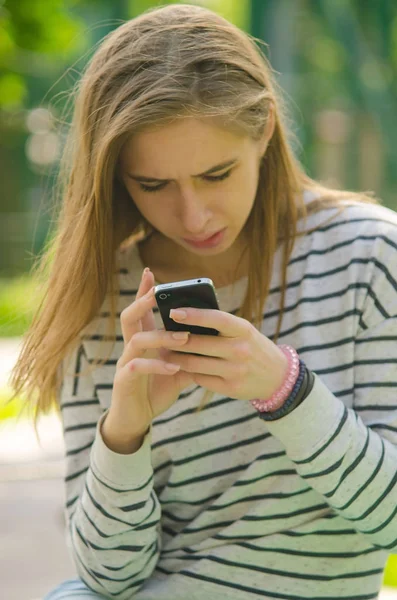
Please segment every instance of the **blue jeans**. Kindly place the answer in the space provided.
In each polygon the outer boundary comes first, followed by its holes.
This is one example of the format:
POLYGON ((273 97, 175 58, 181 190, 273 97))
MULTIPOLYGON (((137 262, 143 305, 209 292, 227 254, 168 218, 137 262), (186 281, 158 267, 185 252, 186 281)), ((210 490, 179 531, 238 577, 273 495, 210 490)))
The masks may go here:
POLYGON ((62 600, 66 599, 73 600, 106 600, 105 597, 91 590, 85 585, 81 579, 75 579, 71 580, 66 580, 46 595, 43 600, 62 600))

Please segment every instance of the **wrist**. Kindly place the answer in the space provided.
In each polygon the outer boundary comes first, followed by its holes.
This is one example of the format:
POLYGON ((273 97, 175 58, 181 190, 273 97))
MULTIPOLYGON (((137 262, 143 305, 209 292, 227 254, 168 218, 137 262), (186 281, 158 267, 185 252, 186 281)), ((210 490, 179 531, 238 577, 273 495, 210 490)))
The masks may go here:
POLYGON ((251 404, 256 408, 260 416, 263 420, 270 421, 279 419, 293 411, 309 394, 314 384, 314 375, 306 366, 292 346, 286 345, 278 346, 288 359, 288 367, 285 373, 283 382, 270 398, 264 399, 257 399, 251 400, 251 404))
POLYGON ((139 450, 148 431, 150 426, 147 427, 146 430, 141 430, 137 432, 125 431, 125 429, 118 426, 112 419, 111 415, 108 413, 101 423, 100 432, 103 441, 109 450, 119 454, 133 454, 139 450))
POLYGON ((308 396, 313 388, 314 382, 315 381, 313 372, 301 361, 301 366, 303 373, 303 377, 301 385, 296 389, 279 409, 271 413, 267 412, 258 413, 260 418, 266 421, 274 421, 280 419, 294 411, 308 396))
POLYGON ((274 392, 271 397, 266 399, 258 398, 251 400, 251 404, 260 412, 275 412, 281 408, 294 390, 296 391, 296 387, 301 384, 304 375, 300 369, 300 359, 295 349, 291 346, 283 344, 278 347, 280 354, 284 355, 284 367, 283 380, 274 392))

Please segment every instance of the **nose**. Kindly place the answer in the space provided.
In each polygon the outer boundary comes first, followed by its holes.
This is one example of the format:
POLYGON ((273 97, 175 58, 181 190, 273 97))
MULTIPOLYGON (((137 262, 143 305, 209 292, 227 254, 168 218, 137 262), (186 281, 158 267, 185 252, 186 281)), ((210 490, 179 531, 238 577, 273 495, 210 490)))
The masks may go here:
POLYGON ((185 232, 187 238, 190 234, 193 237, 197 237, 209 230, 212 219, 212 213, 206 203, 193 188, 181 190, 181 199, 180 218, 182 222, 182 226, 185 232))

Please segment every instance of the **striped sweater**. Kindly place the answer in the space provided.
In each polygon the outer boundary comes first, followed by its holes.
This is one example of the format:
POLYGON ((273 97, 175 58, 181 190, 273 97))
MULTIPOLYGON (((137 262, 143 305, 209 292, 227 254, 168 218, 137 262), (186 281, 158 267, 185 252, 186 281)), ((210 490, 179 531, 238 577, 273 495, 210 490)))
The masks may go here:
MULTIPOLYGON (((292 413, 274 422, 263 422, 249 402, 216 395, 200 413, 194 412, 203 395, 203 388, 193 385, 183 390, 175 404, 154 420, 141 448, 132 455, 120 455, 107 448, 98 429, 110 405, 115 368, 124 346, 119 319, 116 342, 107 339, 104 349, 113 349, 109 360, 87 377, 75 377, 97 354, 99 341, 106 331, 108 298, 67 361, 60 396, 66 451, 66 510, 70 551, 81 579, 92 589, 109 598, 147 600, 337 599, 369 600, 377 598, 388 554, 397 552, 397 213, 385 207, 348 201, 345 211, 337 216, 334 208, 324 209, 299 225, 304 229, 326 222, 316 232, 297 238, 289 264, 284 317, 279 342, 292 345, 316 376, 311 394, 292 413)), ((135 299, 143 267, 136 246, 119 255, 121 293, 117 301, 120 312, 135 299)), ((279 313, 281 253, 276 252, 270 293, 263 310, 262 334, 273 339, 279 313)), ((246 276, 233 285, 217 289, 220 309, 234 314, 242 302, 247 284, 246 276)), ((159 313, 155 311, 156 326, 162 327, 159 313)))

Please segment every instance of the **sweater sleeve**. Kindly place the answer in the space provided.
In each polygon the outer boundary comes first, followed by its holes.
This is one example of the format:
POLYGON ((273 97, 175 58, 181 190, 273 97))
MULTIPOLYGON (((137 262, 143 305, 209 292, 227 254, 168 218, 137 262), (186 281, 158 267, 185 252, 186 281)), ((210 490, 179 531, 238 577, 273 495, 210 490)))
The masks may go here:
POLYGON ((387 234, 379 237, 374 247, 374 254, 368 275, 367 295, 360 310, 357 331, 354 341, 354 381, 352 390, 341 390, 338 395, 352 397, 352 408, 347 407, 338 396, 333 394, 316 374, 314 386, 308 397, 291 413, 280 419, 266 423, 271 433, 280 439, 301 477, 314 489, 320 493, 331 507, 374 545, 393 553, 397 553, 397 233, 397 227, 391 227, 387 234))
POLYGON ((87 364, 82 345, 72 353, 70 367, 62 381, 60 401, 66 452, 66 516, 68 528, 70 550, 79 575, 88 587, 108 598, 131 599, 150 575, 158 562, 160 539, 160 505, 153 488, 153 471, 151 463, 151 428, 148 432, 140 449, 133 454, 123 455, 113 452, 105 445, 99 429, 108 411, 99 403, 94 382, 90 375, 76 376, 87 364))

